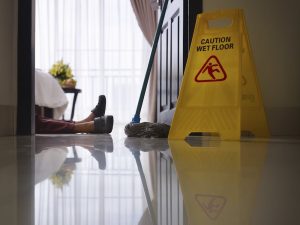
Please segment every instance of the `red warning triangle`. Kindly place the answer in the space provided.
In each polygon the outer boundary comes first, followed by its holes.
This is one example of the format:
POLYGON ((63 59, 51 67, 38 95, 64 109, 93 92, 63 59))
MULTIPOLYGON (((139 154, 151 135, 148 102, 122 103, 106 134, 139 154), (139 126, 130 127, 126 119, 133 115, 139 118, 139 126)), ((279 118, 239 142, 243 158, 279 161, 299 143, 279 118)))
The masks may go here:
POLYGON ((226 203, 226 199, 225 198, 221 196, 207 195, 198 194, 195 196, 196 200, 205 213, 210 219, 214 220, 219 216, 223 209, 226 203))
POLYGON ((209 82, 224 81, 227 77, 227 75, 225 71, 218 58, 214 55, 213 55, 211 56, 210 56, 201 68, 195 77, 195 81, 198 82, 209 82))

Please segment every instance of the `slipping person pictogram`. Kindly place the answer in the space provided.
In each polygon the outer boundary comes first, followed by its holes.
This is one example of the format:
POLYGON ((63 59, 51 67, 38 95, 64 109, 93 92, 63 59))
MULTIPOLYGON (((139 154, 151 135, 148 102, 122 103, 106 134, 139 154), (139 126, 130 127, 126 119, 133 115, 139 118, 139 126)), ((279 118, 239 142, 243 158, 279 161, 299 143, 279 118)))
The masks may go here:
POLYGON ((213 55, 208 58, 199 71, 196 76, 195 79, 196 82, 204 82, 221 81, 225 80, 227 77, 226 73, 218 58, 214 55, 213 55))
POLYGON ((216 78, 213 73, 216 72, 220 73, 220 70, 218 69, 214 69, 212 68, 219 65, 217 64, 213 64, 210 62, 204 69, 202 72, 203 73, 207 70, 210 76, 215 80, 216 78))

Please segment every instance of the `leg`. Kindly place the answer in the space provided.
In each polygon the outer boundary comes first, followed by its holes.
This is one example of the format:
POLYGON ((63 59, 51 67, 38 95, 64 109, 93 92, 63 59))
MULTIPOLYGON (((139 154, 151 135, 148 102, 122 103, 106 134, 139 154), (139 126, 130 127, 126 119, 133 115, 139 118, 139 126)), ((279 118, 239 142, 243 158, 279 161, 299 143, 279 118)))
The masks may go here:
POLYGON ((36 129, 36 133, 43 134, 55 134, 70 133, 74 133, 74 131, 75 123, 71 122, 69 122, 44 118, 38 115, 36 115, 35 118, 36 129))
POLYGON ((94 120, 95 118, 95 114, 92 112, 91 112, 88 117, 87 117, 84 119, 80 121, 75 121, 76 124, 90 122, 94 120))
POLYGON ((92 121, 88 121, 90 122, 77 123, 73 124, 75 125, 74 128, 74 133, 92 133, 94 130, 94 122, 92 121))
POLYGON ((111 133, 111 132, 113 128, 113 116, 104 116, 96 118, 92 121, 82 123, 78 123, 56 120, 43 118, 39 116, 36 116, 36 133, 43 134, 56 134, 77 133, 111 133))
POLYGON ((93 121, 95 118, 99 117, 104 116, 106 108, 106 97, 104 95, 100 95, 98 101, 98 103, 94 109, 92 110, 91 111, 90 115, 86 118, 83 120, 75 122, 77 123, 81 123, 93 121))
POLYGON ((92 121, 81 123, 75 123, 74 126, 74 133, 111 133, 113 126, 113 116, 108 115, 108 116, 97 117, 92 121))

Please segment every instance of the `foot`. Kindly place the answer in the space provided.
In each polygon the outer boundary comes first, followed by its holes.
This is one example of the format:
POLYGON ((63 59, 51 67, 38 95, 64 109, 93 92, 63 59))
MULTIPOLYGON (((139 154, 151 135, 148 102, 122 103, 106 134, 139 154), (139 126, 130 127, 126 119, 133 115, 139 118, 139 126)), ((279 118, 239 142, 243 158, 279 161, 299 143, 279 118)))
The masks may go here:
POLYGON ((114 120, 112 115, 106 115, 108 116, 103 116, 95 118, 94 121, 94 132, 97 133, 107 133, 107 134, 112 132, 114 120))
POLYGON ((95 117, 99 117, 104 116, 106 108, 106 99, 105 95, 100 95, 99 98, 98 103, 94 109, 90 111, 95 115, 95 117))

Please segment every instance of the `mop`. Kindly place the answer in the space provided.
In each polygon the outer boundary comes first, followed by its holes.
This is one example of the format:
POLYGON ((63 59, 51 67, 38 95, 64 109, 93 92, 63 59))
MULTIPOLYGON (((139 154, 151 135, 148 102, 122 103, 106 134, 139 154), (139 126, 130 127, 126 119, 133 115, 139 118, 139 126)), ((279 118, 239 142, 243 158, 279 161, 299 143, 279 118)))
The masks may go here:
POLYGON ((170 126, 166 124, 162 123, 156 123, 144 122, 140 123, 140 114, 147 86, 151 71, 158 42, 162 26, 166 11, 169 0, 165 0, 157 27, 153 43, 147 68, 145 75, 144 80, 136 110, 136 112, 131 122, 132 123, 127 124, 124 129, 125 133, 128 137, 153 137, 162 138, 167 137, 169 132, 170 126))

